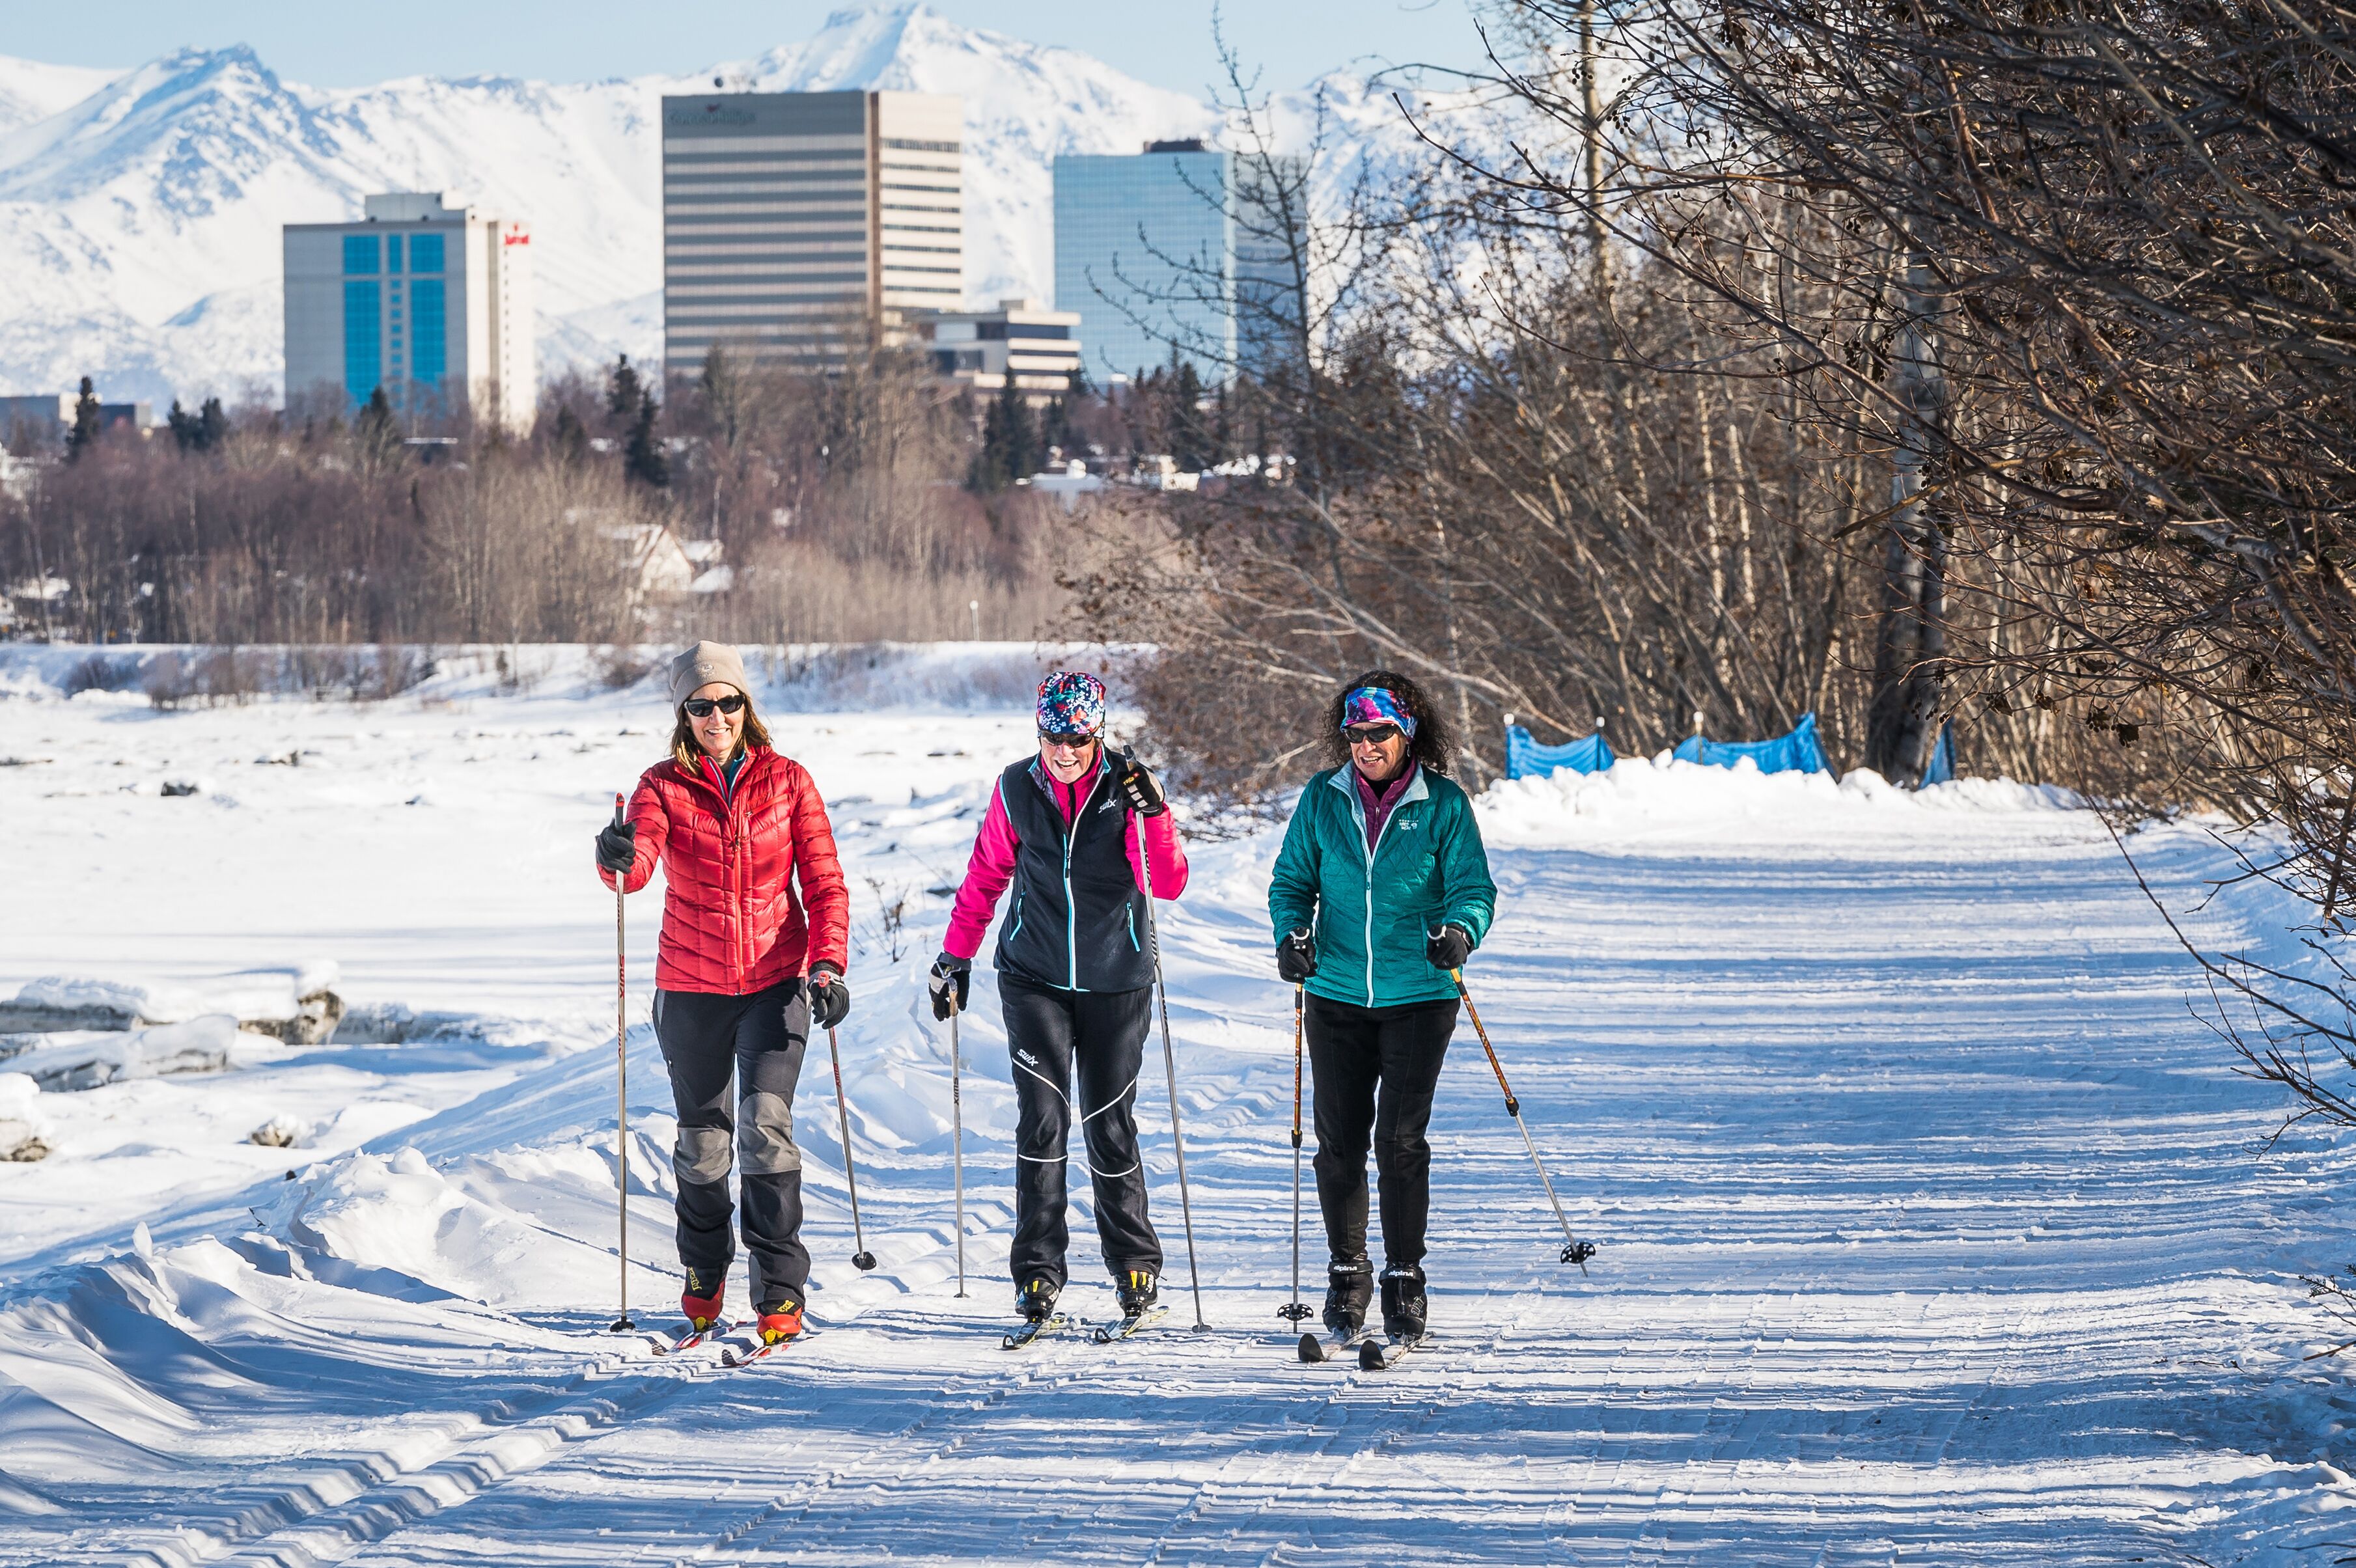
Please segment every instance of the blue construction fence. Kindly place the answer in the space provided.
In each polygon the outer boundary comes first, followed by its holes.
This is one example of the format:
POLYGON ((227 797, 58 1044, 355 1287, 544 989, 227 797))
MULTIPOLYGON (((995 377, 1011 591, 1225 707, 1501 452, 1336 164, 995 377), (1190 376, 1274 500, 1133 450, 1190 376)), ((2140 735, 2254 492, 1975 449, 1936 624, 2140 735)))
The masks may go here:
MULTIPOLYGON (((1679 743, 1671 753, 1675 759, 1705 765, 1732 767, 1747 757, 1761 773, 1831 772, 1822 750, 1814 712, 1808 712, 1787 734, 1766 741, 1743 742, 1712 741, 1697 733, 1679 743)), ((1589 736, 1559 745, 1539 745, 1524 726, 1509 723, 1506 728, 1507 777, 1546 776, 1564 768, 1584 774, 1608 771, 1616 759, 1601 729, 1589 736)), ((1926 785, 1949 782, 1954 776, 1954 754, 1952 723, 1943 726, 1933 760, 1922 782, 1926 785)))

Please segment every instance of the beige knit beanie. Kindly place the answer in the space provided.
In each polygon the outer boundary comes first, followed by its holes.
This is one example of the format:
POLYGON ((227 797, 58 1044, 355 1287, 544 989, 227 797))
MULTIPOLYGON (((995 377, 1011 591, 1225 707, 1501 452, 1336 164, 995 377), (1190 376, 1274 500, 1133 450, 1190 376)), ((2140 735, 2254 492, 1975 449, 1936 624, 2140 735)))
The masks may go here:
POLYGON ((669 671, 669 694, 674 709, 702 686, 717 682, 733 686, 738 692, 749 696, 749 684, 742 658, 736 647, 705 640, 680 654, 672 661, 669 671))

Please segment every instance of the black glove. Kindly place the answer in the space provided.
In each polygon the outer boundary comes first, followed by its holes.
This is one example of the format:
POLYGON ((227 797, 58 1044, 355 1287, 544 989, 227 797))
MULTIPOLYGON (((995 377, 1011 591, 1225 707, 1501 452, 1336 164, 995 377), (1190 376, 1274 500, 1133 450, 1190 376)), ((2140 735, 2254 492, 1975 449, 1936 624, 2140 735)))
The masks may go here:
POLYGON ((596 860, 601 869, 617 875, 625 874, 632 869, 635 858, 635 824, 630 822, 606 825, 596 836, 596 860))
POLYGON ((943 950, 930 968, 928 984, 933 1012, 937 1020, 948 1020, 953 1010, 960 1013, 967 1010, 969 993, 971 959, 959 958, 943 950), (952 1010, 949 995, 953 990, 955 1001, 952 1010))
POLYGON ((1314 975, 1318 966, 1314 940, 1309 928, 1293 931, 1278 944, 1277 955, 1280 976, 1287 983, 1300 985, 1314 975))
POLYGON ((810 1005, 813 1029, 830 1029, 840 1026, 851 1008, 851 996, 846 981, 830 966, 820 965, 810 971, 806 986, 810 1005))
POLYGON ((1119 785, 1130 807, 1141 816, 1159 816, 1168 810, 1166 795, 1157 778, 1142 764, 1131 758, 1126 760, 1125 769, 1120 777, 1119 785))
POLYGON ((1454 924, 1444 924, 1435 932, 1429 933, 1426 951, 1428 961, 1435 967, 1444 971, 1460 969, 1472 951, 1472 941, 1468 933, 1454 924))

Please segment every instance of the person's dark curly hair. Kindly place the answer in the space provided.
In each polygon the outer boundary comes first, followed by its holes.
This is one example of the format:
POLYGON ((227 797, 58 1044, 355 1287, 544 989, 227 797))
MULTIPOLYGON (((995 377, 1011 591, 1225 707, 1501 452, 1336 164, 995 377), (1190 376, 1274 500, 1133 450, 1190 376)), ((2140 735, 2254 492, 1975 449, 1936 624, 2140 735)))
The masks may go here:
POLYGON ((1323 752, 1328 766, 1340 767, 1350 763, 1350 747, 1341 730, 1347 695, 1361 688, 1376 688, 1391 694, 1404 712, 1416 720, 1417 729, 1408 742, 1408 755, 1417 763, 1437 773, 1446 774, 1457 743, 1451 728, 1422 688, 1412 679, 1395 671, 1379 669, 1365 672, 1344 685, 1326 705, 1323 752))

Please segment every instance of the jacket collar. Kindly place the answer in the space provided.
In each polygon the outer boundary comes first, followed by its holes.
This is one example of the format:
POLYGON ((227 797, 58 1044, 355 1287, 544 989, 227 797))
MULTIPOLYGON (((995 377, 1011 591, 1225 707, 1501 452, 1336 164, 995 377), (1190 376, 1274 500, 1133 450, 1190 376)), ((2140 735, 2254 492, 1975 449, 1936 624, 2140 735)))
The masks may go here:
MULTIPOLYGON (((1363 811, 1363 806, 1357 791, 1355 767, 1346 763, 1329 774, 1328 784, 1343 793, 1352 805, 1354 811, 1363 811)), ((1410 784, 1393 807, 1394 812, 1413 802, 1428 799, 1430 795, 1426 780, 1426 770, 1417 765, 1410 784)))

